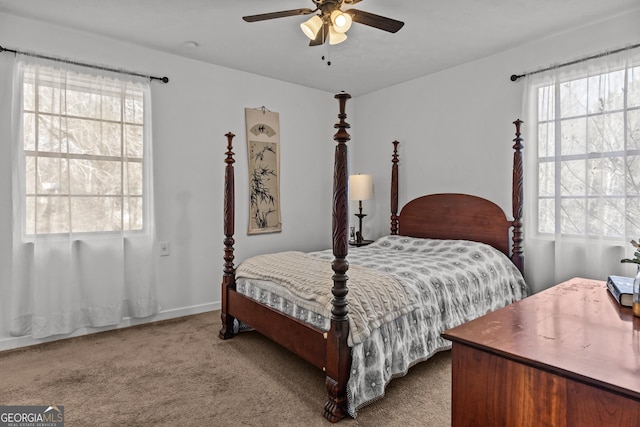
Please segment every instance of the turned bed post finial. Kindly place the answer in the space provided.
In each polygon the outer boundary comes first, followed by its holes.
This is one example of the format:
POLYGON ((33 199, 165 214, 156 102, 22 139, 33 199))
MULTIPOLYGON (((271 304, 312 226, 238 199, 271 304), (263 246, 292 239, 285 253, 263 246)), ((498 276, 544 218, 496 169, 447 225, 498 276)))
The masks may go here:
POLYGON ((391 210, 391 220, 390 235, 398 235, 398 184, 398 167, 399 159, 397 147, 398 147, 399 141, 395 140, 392 143, 394 148, 393 149, 392 164, 391 187, 391 204, 390 202, 391 210))
POLYGON ((523 226, 522 220, 523 214, 523 202, 524 198, 523 189, 523 162, 522 153, 523 145, 521 136, 520 127, 523 122, 518 118, 514 123, 516 129, 513 149, 514 149, 512 193, 513 225, 513 234, 512 239, 513 243, 511 259, 521 272, 524 272, 524 261, 523 248, 522 244, 524 239, 522 230, 523 226))
POLYGON ((334 127, 338 129, 333 139, 337 142, 335 149, 333 188, 333 223, 332 227, 334 259, 331 266, 334 272, 332 292, 331 327, 327 337, 326 385, 327 393, 327 401, 324 408, 324 416, 333 423, 347 416, 347 402, 346 389, 351 363, 351 353, 347 343, 349 328, 348 322, 347 283, 348 278, 346 273, 349 266, 346 258, 348 251, 348 174, 347 141, 351 140, 347 130, 350 126, 345 121, 346 117, 345 108, 347 99, 352 98, 349 94, 342 92, 334 96, 339 100, 339 121, 334 127))
POLYGON ((233 336, 233 327, 234 317, 227 315, 228 297, 228 291, 235 288, 234 245, 234 236, 235 200, 234 175, 234 155, 232 141, 235 135, 229 131, 225 136, 227 137, 227 143, 224 192, 224 263, 222 285, 222 302, 221 313, 222 327, 218 336, 224 340, 233 336))

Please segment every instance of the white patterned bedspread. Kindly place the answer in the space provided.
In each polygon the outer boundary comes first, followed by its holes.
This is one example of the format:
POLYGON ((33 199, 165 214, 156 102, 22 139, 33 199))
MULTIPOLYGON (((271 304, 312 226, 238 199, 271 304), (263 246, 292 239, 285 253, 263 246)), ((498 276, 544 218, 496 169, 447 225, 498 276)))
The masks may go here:
MULTIPOLYGON (((392 378, 405 375, 411 366, 430 357, 437 352, 450 349, 451 343, 440 336, 441 332, 526 297, 529 291, 520 272, 504 254, 488 245, 469 241, 421 239, 390 235, 379 239, 370 245, 358 248, 350 248, 347 258, 350 264, 370 268, 388 273, 414 292, 421 303, 419 307, 373 330, 364 341, 352 347, 352 371, 347 385, 348 409, 351 416, 355 417, 359 408, 382 397, 386 386, 392 378)), ((274 291, 274 284, 266 281, 237 277, 237 291, 321 329, 328 330, 330 326, 330 314, 321 306, 311 310, 307 302, 297 303, 295 296, 284 291, 274 291)), ((329 261, 328 268, 334 257, 331 250, 310 253, 329 261)), ((326 289, 330 293, 331 282, 326 289)))

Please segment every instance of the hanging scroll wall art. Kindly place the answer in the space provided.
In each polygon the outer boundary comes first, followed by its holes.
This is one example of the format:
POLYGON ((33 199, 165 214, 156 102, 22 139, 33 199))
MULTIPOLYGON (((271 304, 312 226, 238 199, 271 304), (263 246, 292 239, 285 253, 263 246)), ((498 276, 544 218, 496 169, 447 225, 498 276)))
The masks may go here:
POLYGON ((245 108, 248 161, 250 205, 248 234, 256 234, 281 232, 281 225, 279 169, 280 143, 279 113, 273 112, 263 107, 261 108, 245 108))

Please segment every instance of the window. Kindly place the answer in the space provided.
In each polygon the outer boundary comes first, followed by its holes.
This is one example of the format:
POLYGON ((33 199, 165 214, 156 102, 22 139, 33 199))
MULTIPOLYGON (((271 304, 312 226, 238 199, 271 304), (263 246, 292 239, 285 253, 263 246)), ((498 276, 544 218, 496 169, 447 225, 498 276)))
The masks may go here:
POLYGON ((541 234, 593 237, 624 237, 640 235, 640 66, 630 66, 590 75, 586 77, 576 76, 533 88, 537 103, 537 169, 538 177, 537 200, 537 231, 541 234))
POLYGON ((11 97, 12 239, 10 294, 12 298, 8 327, 13 336, 30 335, 37 338, 70 333, 79 328, 118 325, 124 317, 146 317, 159 312, 156 292, 157 252, 154 220, 150 85, 147 78, 27 55, 17 54, 14 60, 11 97))
POLYGON ((24 222, 26 234, 36 234, 140 230, 144 228, 143 180, 145 87, 140 84, 49 67, 25 65, 23 71, 23 118, 25 199, 24 222))

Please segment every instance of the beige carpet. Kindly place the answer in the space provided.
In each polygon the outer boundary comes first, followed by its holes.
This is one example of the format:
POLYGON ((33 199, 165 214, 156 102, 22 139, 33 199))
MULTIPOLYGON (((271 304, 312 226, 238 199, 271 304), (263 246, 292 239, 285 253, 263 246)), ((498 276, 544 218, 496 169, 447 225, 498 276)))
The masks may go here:
MULTIPOLYGON (((0 405, 64 405, 66 426, 331 426, 322 416, 325 394, 323 372, 255 332, 246 332, 228 341, 218 340, 219 312, 212 312, 155 324, 113 331, 0 353, 0 405)), ((356 419, 347 418, 337 425, 350 426, 450 426, 450 352, 443 352, 426 362, 414 366, 407 376, 392 380, 384 398, 360 410, 356 419)))

